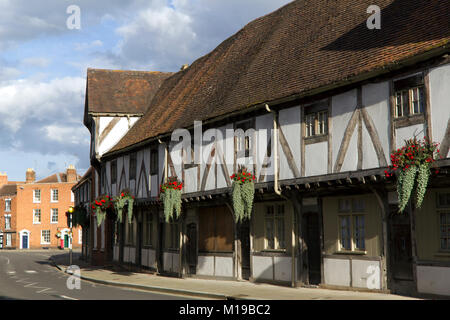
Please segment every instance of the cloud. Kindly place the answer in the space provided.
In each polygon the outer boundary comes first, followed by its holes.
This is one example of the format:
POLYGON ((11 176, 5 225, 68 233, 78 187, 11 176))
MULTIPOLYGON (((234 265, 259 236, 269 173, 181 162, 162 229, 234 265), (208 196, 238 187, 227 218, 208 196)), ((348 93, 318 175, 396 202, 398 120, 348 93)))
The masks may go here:
POLYGON ((42 57, 30 57, 22 60, 22 65, 26 67, 38 67, 43 68, 47 67, 50 63, 50 60, 46 58, 42 57))

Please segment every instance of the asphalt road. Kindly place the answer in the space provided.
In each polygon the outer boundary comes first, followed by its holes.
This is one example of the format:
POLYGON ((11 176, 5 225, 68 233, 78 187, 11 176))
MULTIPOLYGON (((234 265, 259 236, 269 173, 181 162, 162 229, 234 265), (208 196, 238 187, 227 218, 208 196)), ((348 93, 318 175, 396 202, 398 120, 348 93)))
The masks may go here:
POLYGON ((92 283, 87 281, 81 280, 80 290, 75 288, 71 290, 67 287, 67 280, 70 275, 65 274, 53 266, 48 259, 52 254, 51 252, 39 251, 12 251, 0 250, 0 299, 10 299, 14 300, 18 299, 31 300, 182 300, 193 299, 188 297, 148 292, 116 287, 92 283))

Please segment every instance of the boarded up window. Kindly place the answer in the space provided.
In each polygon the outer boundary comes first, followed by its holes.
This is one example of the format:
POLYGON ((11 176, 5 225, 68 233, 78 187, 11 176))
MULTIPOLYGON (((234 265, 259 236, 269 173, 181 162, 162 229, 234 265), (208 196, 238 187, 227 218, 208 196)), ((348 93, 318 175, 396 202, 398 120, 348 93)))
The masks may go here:
POLYGON ((231 252, 233 249, 233 219, 227 207, 216 207, 214 208, 201 208, 199 214, 199 250, 205 252, 231 252))

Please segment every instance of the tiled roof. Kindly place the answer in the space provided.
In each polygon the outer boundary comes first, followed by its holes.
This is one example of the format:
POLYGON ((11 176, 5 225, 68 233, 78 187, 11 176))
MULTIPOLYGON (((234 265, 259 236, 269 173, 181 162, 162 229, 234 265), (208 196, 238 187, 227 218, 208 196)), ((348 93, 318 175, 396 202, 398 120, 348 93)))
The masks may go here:
POLYGON ((72 190, 76 190, 77 188, 83 184, 84 184, 84 182, 90 178, 92 173, 93 167, 91 166, 79 180, 77 184, 72 187, 72 190))
POLYGON ((87 76, 87 100, 87 112, 92 113, 114 113, 137 114, 143 114, 147 109, 151 100, 163 81, 173 73, 132 71, 106 70, 102 69, 88 69, 87 76))
POLYGON ((424 0, 380 0, 375 2, 381 9, 381 30, 368 30, 366 23, 369 16, 367 9, 374 2, 370 0, 343 0, 339 1, 321 0, 300 0, 294 1, 274 12, 255 20, 226 40, 210 53, 194 62, 188 69, 179 72, 168 78, 155 95, 146 114, 141 118, 108 154, 175 129, 192 126, 194 120, 207 120, 237 111, 241 111, 258 104, 288 97, 311 94, 321 88, 328 88, 341 85, 346 81, 371 72, 395 65, 407 59, 438 48, 448 48, 450 37, 450 1, 424 0))
MULTIPOLYGON (((33 183, 63 183, 67 182, 67 177, 66 173, 56 173, 54 174, 49 176, 45 178, 35 182, 33 183)), ((79 175, 77 175, 77 181, 82 177, 79 175)))
POLYGON ((7 185, 3 185, 0 189, 0 196, 9 196, 17 194, 17 185, 13 184, 5 184, 7 185))

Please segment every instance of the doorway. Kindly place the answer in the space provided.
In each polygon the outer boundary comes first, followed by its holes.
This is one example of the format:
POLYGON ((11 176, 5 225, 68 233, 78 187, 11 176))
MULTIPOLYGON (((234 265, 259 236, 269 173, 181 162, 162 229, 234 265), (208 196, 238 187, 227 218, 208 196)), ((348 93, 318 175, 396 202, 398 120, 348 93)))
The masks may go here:
POLYGON ((237 229, 238 231, 238 237, 240 241, 241 245, 241 259, 242 275, 242 279, 249 280, 251 271, 250 264, 250 223, 248 219, 239 224, 237 229))
POLYGON ((23 234, 22 237, 22 249, 28 249, 28 234, 23 234))
POLYGON ((192 275, 196 275, 197 261, 197 224, 195 223, 191 223, 187 225, 186 235, 187 239, 186 246, 186 257, 188 268, 188 273, 192 275))
POLYGON ((303 215, 306 228, 306 243, 307 247, 308 269, 309 284, 316 285, 320 284, 321 280, 321 262, 320 241, 320 237, 319 218, 317 213, 307 213, 303 215))
POLYGON ((390 263, 390 270, 392 282, 391 287, 391 291, 399 293, 410 293, 414 288, 413 260, 412 253, 411 232, 410 217, 408 208, 401 214, 397 213, 397 207, 395 206, 390 210, 389 221, 389 245, 391 262, 390 263))
POLYGON ((159 223, 159 228, 158 226, 159 231, 158 234, 159 236, 158 241, 158 245, 157 264, 157 268, 159 273, 162 273, 164 269, 164 263, 163 265, 164 259, 164 245, 165 229, 165 225, 164 221, 159 223))

